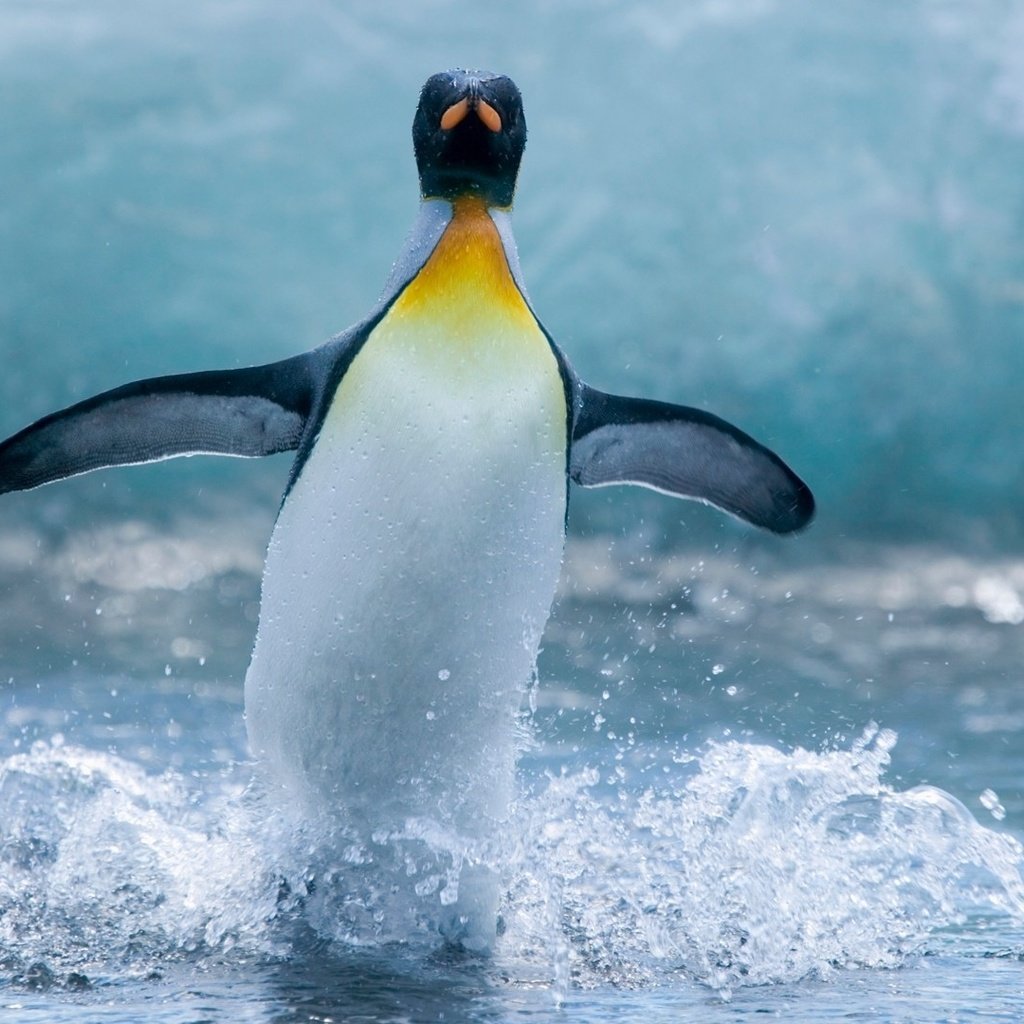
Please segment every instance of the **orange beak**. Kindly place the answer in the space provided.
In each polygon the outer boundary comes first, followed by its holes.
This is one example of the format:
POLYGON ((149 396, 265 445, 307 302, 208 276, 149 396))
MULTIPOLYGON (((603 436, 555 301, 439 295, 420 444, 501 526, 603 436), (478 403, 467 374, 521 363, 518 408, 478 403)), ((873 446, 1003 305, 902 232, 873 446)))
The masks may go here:
POLYGON ((483 123, 491 132, 496 133, 500 132, 502 128, 502 123, 500 115, 492 106, 482 99, 477 99, 476 111, 478 116, 483 123))
MULTIPOLYGON (((464 120, 472 106, 469 98, 464 98, 451 105, 443 114, 440 121, 440 128, 445 131, 451 130, 464 120)), ((483 99, 476 99, 472 105, 481 121, 490 131, 497 133, 501 131, 502 123, 499 113, 483 99)))

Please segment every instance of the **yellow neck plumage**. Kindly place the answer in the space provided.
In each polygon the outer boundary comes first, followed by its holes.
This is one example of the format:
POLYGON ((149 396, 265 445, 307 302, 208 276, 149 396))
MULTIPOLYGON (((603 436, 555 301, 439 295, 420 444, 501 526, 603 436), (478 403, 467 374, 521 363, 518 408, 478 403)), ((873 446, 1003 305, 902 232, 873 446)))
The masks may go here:
POLYGON ((437 410, 452 402, 467 402, 484 417, 508 402, 543 409, 560 439, 555 443, 564 450, 565 399, 560 372, 552 347, 516 283, 499 229, 483 201, 464 197, 453 202, 451 216, 427 260, 394 301, 369 337, 347 373, 340 389, 351 397, 333 403, 330 419, 343 414, 348 401, 363 388, 368 395, 379 395, 389 381, 405 389, 422 389, 422 401, 437 410))
POLYGON ((467 197, 454 201, 452 219, 427 262, 394 303, 386 318, 396 326, 414 321, 429 323, 432 334, 443 335, 449 345, 476 345, 516 335, 542 336, 535 319, 513 278, 499 233, 484 203, 479 199, 467 197))

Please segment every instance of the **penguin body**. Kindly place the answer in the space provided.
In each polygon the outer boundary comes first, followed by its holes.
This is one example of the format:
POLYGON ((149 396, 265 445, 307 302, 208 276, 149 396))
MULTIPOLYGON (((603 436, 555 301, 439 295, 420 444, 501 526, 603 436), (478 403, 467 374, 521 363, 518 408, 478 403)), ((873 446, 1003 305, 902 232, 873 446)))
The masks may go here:
POLYGON ((400 818, 443 805, 442 820, 462 831, 501 816, 507 806, 515 756, 513 731, 508 728, 530 676, 558 577, 564 534, 568 411, 564 383, 555 354, 513 280, 498 232, 483 204, 471 198, 453 204, 447 228, 426 263, 363 341, 329 401, 316 443, 281 508, 266 560, 260 626, 245 689, 251 746, 294 805, 341 805, 349 815, 400 818))
POLYGON ((198 453, 257 456, 293 449, 297 454, 267 554, 258 634, 244 689, 250 744, 280 807, 303 819, 329 812, 369 835, 391 835, 416 818, 430 820, 469 850, 454 893, 434 895, 433 927, 448 939, 482 950, 494 939, 498 880, 472 853, 509 813, 518 743, 517 711, 531 676, 560 570, 569 483, 590 487, 630 482, 714 505, 757 526, 785 534, 806 525, 815 507, 809 489, 777 456, 738 429, 701 410, 598 392, 580 380, 531 310, 520 273, 508 212, 526 136, 519 90, 503 77, 451 71, 427 80, 412 127, 423 200, 418 219, 379 302, 364 321, 314 351, 266 366, 178 375, 128 384, 44 418, 0 444, 0 492, 26 489, 93 469, 198 453))

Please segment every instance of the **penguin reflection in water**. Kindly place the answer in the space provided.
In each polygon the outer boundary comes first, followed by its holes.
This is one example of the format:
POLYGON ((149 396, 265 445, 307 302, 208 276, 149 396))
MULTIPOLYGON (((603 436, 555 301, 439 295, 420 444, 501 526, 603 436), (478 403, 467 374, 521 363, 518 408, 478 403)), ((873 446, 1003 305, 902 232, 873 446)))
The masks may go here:
MULTIPOLYGON (((581 381, 534 314, 523 283, 509 215, 527 132, 518 88, 505 76, 454 71, 431 76, 423 88, 412 129, 422 200, 413 229, 378 303, 361 322, 307 353, 259 367, 168 376, 125 385, 43 418, 0 445, 0 492, 28 489, 91 470, 201 453, 248 457, 297 452, 267 553, 258 631, 244 687, 250 745, 278 805, 301 820, 331 812, 368 835, 400 830, 409 819, 429 820, 471 850, 496 832, 511 807, 518 743, 516 716, 531 677, 561 567, 568 485, 636 484, 709 504, 776 534, 800 530, 813 516, 813 499, 807 487, 776 455, 735 427, 701 410, 603 393, 581 381)), ((464 866, 455 901, 426 896, 423 914, 445 938, 476 950, 489 948, 495 934, 499 885, 491 870, 464 866)))

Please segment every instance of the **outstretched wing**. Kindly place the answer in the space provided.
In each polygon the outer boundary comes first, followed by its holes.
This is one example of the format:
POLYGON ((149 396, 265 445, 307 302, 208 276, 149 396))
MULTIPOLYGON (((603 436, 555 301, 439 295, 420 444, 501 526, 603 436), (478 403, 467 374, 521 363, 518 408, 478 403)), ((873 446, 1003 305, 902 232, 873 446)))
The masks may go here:
POLYGON ((705 411, 660 402, 610 395, 578 382, 570 461, 570 478, 586 488, 617 484, 639 484, 679 497, 706 502, 761 528, 782 534, 798 530, 812 519, 815 501, 808 487, 777 455, 731 424, 705 411))
POLYGON ((127 384, 46 416, 0 444, 0 493, 34 488, 53 481, 105 467, 144 463, 178 456, 204 453, 246 457, 262 456, 297 448, 313 403, 315 387, 311 364, 312 352, 272 364, 235 370, 201 372, 155 378, 127 384))

